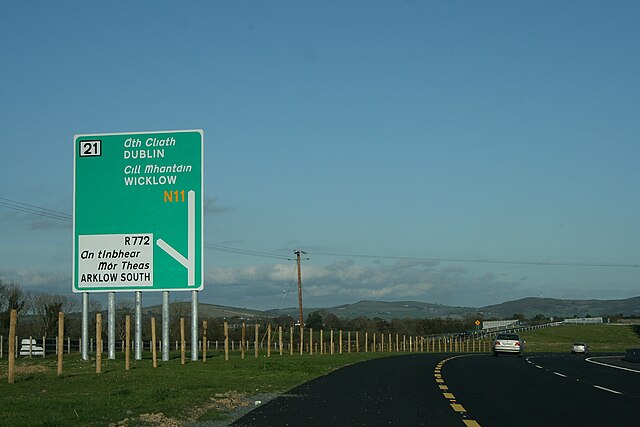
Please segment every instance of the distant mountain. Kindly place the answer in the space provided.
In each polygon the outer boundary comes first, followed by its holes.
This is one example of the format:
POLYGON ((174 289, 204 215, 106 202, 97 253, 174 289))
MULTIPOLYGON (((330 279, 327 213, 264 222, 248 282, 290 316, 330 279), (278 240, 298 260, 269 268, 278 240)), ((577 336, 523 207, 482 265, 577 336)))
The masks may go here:
MULTIPOLYGON (((495 318, 500 319, 512 318, 514 314, 524 314, 528 319, 540 314, 546 317, 575 317, 616 315, 633 316, 640 316, 640 297, 618 300, 570 300, 530 297, 479 308, 452 306, 412 301, 398 301, 394 302, 362 300, 356 303, 327 308, 304 307, 305 318, 310 312, 321 311, 333 314, 340 318, 352 318, 363 317, 371 319, 378 318, 386 320, 408 318, 462 318, 466 316, 479 316, 485 319, 495 318)), ((199 308, 199 316, 203 318, 240 317, 245 318, 291 316, 294 320, 298 318, 298 308, 294 307, 264 311, 200 303, 199 308)), ((172 310, 182 313, 187 317, 190 313, 190 302, 182 302, 172 305, 172 310)), ((161 306, 157 305, 144 308, 144 315, 161 316, 161 306)))
MULTIPOLYGON (((467 315, 475 314, 478 310, 476 308, 462 307, 457 307, 412 301, 400 301, 396 302, 376 301, 370 301, 365 300, 352 304, 347 304, 329 308, 305 308, 305 313, 310 313, 314 311, 324 311, 335 315, 340 318, 351 318, 364 317, 372 319, 377 318, 388 320, 395 318, 429 318, 452 317, 463 317, 467 315)), ((265 314, 275 317, 284 315, 288 315, 294 318, 298 317, 298 308, 286 308, 284 309, 268 310, 265 314)))
MULTIPOLYGON (((203 303, 198 303, 198 314, 200 318, 223 318, 238 317, 245 318, 264 317, 265 313, 262 311, 243 308, 232 307, 203 303)), ((186 317, 190 316, 191 308, 191 302, 177 302, 170 304, 174 313, 181 313, 186 317)), ((145 316, 161 316, 162 312, 162 305, 155 305, 153 306, 145 307, 143 310, 145 316)))
POLYGON ((593 316, 601 316, 622 314, 625 316, 640 316, 640 297, 636 297, 619 300, 563 300, 559 299, 531 297, 484 307, 477 310, 486 318, 491 317, 504 318, 511 317, 516 313, 524 314, 528 319, 538 314, 542 314, 548 317, 552 316, 559 317, 574 317, 572 316, 584 317, 588 315, 593 316))

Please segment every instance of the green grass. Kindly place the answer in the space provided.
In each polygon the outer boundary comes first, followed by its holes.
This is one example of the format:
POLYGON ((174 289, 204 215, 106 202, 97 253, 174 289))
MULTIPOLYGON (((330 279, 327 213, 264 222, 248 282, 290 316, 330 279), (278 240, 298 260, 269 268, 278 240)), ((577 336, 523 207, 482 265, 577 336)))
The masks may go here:
POLYGON ((566 325, 554 327, 550 327, 520 333, 522 339, 526 341, 526 352, 571 352, 571 345, 575 342, 584 342, 588 344, 591 352, 623 352, 629 348, 640 348, 640 338, 634 332, 631 326, 610 324, 601 324, 597 325, 566 325))
POLYGON ((23 426, 39 426, 106 425, 130 418, 126 425, 146 425, 140 414, 162 412, 165 416, 181 420, 192 419, 225 419, 225 411, 212 406, 215 401, 235 396, 262 393, 281 393, 295 386, 345 365, 381 356, 381 353, 353 353, 332 356, 308 355, 273 355, 269 358, 248 356, 243 360, 236 354, 226 363, 221 355, 209 358, 206 363, 189 361, 183 366, 177 356, 167 362, 159 362, 158 368, 154 369, 150 358, 132 362, 130 371, 125 371, 123 357, 119 353, 117 361, 103 359, 102 374, 95 374, 95 361, 83 362, 78 355, 65 356, 64 372, 61 377, 57 378, 57 359, 21 358, 16 360, 17 371, 14 385, 7 383, 7 358, 0 359, 0 425, 23 426))

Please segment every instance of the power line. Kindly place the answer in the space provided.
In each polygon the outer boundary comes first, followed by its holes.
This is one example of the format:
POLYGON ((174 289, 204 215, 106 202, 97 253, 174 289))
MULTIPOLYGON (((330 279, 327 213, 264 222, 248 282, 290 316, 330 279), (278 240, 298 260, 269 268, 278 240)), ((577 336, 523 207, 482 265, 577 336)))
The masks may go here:
POLYGON ((68 222, 72 222, 73 220, 72 216, 65 213, 20 202, 0 197, 0 206, 17 211, 27 213, 52 219, 68 222))
POLYGON ((293 278, 296 273, 297 269, 297 265, 294 265, 294 267, 292 270, 291 276, 290 276, 288 288, 284 290, 282 302, 280 307, 281 311, 284 307, 286 303, 289 293, 291 293, 291 290, 293 282, 293 278))
MULTIPOLYGON (((0 197, 0 207, 4 207, 8 209, 56 220, 68 222, 73 222, 73 216, 69 214, 9 199, 0 197)), ((213 244, 204 243, 205 248, 234 254, 270 258, 274 259, 289 260, 289 257, 281 255, 257 251, 243 249, 213 244)))
POLYGON ((251 256, 268 258, 284 260, 288 260, 290 259, 286 256, 264 252, 249 250, 242 249, 219 245, 214 244, 204 243, 204 247, 208 249, 224 252, 235 254, 251 256))
MULTIPOLYGON (((330 256, 346 258, 358 258, 381 259, 416 261, 449 262, 468 263, 514 265, 547 266, 603 267, 612 268, 639 268, 640 264, 616 263, 596 263, 562 262, 526 261, 510 260, 495 260, 460 258, 420 257, 393 256, 383 255, 334 253, 314 252, 315 255, 324 256, 330 256)), ((0 207, 57 220, 68 222, 73 222, 73 216, 65 213, 5 198, 0 197, 0 207)), ((204 248, 239 255, 285 260, 292 260, 287 256, 214 244, 204 243, 204 248)))

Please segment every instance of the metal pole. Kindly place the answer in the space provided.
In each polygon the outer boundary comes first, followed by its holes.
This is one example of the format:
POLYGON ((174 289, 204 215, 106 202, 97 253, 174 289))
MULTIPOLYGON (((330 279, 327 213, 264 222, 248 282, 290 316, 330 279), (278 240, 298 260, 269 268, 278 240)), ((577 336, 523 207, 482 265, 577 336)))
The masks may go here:
POLYGON ((142 296, 142 291, 135 291, 135 324, 134 328, 135 340, 135 360, 142 360, 142 336, 141 338, 142 330, 142 304, 141 300, 142 296))
POLYGON ((169 341, 169 327, 170 323, 169 308, 169 304, 170 298, 169 291, 163 291, 162 296, 163 296, 162 305, 162 361, 169 361, 170 342, 169 341))
POLYGON ((192 309, 191 332, 191 361, 198 361, 198 298, 198 291, 192 291, 192 309))
POLYGON ((116 327, 115 329, 116 309, 116 296, 115 292, 109 292, 108 295, 108 358, 112 360, 116 359, 115 343, 116 327))
POLYGON ((81 346, 82 360, 86 361, 89 359, 88 352, 88 304, 89 294, 86 292, 82 292, 82 329, 81 346))

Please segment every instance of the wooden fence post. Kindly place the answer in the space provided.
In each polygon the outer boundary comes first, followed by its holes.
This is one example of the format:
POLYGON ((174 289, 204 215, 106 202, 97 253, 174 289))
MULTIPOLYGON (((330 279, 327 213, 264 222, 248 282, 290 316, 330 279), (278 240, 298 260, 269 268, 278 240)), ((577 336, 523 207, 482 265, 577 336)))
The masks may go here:
POLYGON ((278 337, 279 347, 279 353, 281 357, 283 353, 283 347, 282 349, 283 343, 282 334, 283 330, 281 324, 278 328, 278 332, 279 338, 278 337))
POLYGON ((203 352, 202 350, 203 358, 203 363, 206 363, 208 346, 207 345, 207 322, 205 319, 203 322, 203 352))
POLYGON ((259 326, 256 322, 255 326, 254 343, 254 357, 257 358, 258 358, 258 352, 259 332, 259 326))
POLYGON ((156 324, 155 317, 151 317, 151 329, 152 339, 151 343, 152 349, 152 353, 153 367, 157 369, 157 362, 156 341, 156 324))
POLYGON ((330 334, 330 354, 333 355, 334 353, 334 342, 333 333, 333 329, 331 329, 330 334))
POLYGON ((290 354, 292 357, 293 353, 294 343, 293 330, 293 326, 291 323, 290 328, 290 354))
POLYGON ((268 323, 267 330, 267 357, 270 357, 271 353, 271 323, 268 323))
POLYGON ((8 353, 8 383, 13 384, 15 380, 15 365, 16 337, 17 309, 12 309, 10 313, 10 319, 8 353))
POLYGON ((181 357, 181 364, 185 366, 186 360, 185 338, 185 320, 183 316, 181 319, 180 317, 180 325, 181 357))
POLYGON ((102 329, 102 324, 101 313, 97 313, 96 316, 96 373, 101 373, 102 349, 102 339, 101 335, 102 329))
POLYGON ((224 347, 225 359, 223 360, 228 361, 229 359, 229 341, 228 322, 224 320, 223 328, 224 327, 224 347))
POLYGON ((59 311, 58 322, 58 359, 57 374, 58 376, 62 375, 63 369, 63 356, 64 348, 63 344, 64 338, 64 313, 59 311))
POLYGON ((126 315, 125 318, 125 336, 126 340, 125 355, 125 369, 127 372, 130 368, 130 352, 131 348, 130 325, 130 315, 126 315))
POLYGON ((312 355, 313 353, 313 328, 309 328, 309 354, 312 355))
POLYGON ((244 361, 245 355, 245 350, 246 330, 246 324, 243 320, 242 324, 241 335, 241 341, 240 345, 241 353, 241 359, 243 359, 244 361))
POLYGON ((304 345, 304 329, 303 324, 300 324, 300 329, 299 327, 300 333, 300 344, 299 349, 300 355, 303 355, 304 345))
POLYGON ((339 330, 339 354, 342 354, 343 350, 342 334, 342 330, 339 330))

